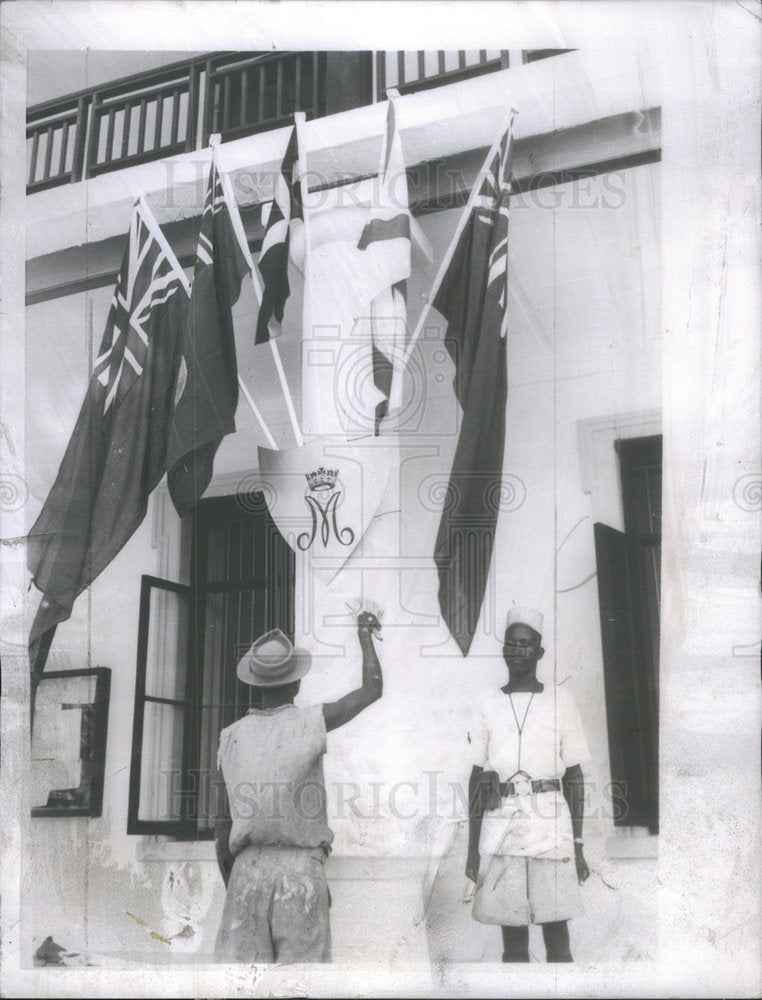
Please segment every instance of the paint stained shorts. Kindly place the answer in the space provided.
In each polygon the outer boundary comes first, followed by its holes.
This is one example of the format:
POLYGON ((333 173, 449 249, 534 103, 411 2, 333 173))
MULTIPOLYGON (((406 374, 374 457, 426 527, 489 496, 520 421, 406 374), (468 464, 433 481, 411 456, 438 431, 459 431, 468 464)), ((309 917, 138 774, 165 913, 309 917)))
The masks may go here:
POLYGON ((227 890, 224 908, 215 946, 215 961, 222 963, 302 963, 329 962, 331 949, 329 914, 330 898, 324 870, 325 853, 322 848, 303 848, 251 845, 242 849, 235 857, 227 890))
POLYGON ((509 926, 521 926, 567 920, 582 913, 583 909, 574 858, 555 860, 514 856, 482 855, 473 902, 472 917, 482 923, 509 926))

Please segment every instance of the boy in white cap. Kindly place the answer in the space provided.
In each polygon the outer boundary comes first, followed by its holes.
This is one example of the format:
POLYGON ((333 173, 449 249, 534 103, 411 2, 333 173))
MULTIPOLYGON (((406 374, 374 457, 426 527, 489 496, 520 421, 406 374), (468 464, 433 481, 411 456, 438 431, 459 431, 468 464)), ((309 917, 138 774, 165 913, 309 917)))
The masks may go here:
POLYGON ((311 667, 311 654, 297 647, 277 628, 258 639, 237 666, 239 679, 257 688, 263 705, 221 731, 218 758, 225 781, 231 820, 218 825, 216 833, 217 858, 228 890, 215 946, 217 962, 273 963, 329 962, 331 945, 329 915, 330 897, 323 864, 334 836, 327 821, 322 759, 326 749, 326 733, 348 722, 382 695, 382 674, 371 633, 380 628, 377 616, 362 610, 357 619, 362 658, 362 685, 336 702, 299 708, 293 703, 303 677, 311 667))
POLYGON ((545 687, 536 677, 537 664, 544 654, 541 642, 544 616, 533 608, 513 607, 508 612, 502 652, 509 674, 508 684, 481 697, 475 706, 474 721, 468 735, 474 762, 469 784, 470 820, 466 876, 476 883, 472 915, 479 922, 502 926, 504 962, 528 962, 528 924, 542 924, 548 962, 572 962, 567 920, 582 911, 579 886, 590 876, 584 857, 582 835, 584 784, 580 763, 590 756, 572 693, 563 687, 545 687))

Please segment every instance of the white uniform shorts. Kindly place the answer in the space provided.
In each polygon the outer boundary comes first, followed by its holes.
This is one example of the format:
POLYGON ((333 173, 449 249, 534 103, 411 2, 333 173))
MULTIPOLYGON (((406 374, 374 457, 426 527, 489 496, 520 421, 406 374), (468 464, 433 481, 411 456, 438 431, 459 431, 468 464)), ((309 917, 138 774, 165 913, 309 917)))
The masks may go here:
POLYGON ((508 926, 521 926, 568 920, 581 914, 583 910, 574 857, 558 860, 505 855, 482 855, 473 903, 472 917, 481 923, 508 926))

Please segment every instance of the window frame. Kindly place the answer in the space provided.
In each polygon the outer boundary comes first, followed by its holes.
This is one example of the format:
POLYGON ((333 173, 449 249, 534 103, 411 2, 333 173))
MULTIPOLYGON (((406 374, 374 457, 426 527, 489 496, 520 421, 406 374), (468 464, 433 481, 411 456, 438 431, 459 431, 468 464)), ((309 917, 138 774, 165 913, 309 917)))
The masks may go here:
MULTIPOLYGON (((195 822, 186 818, 175 820, 141 820, 139 816, 142 769, 142 747, 145 724, 145 703, 171 704, 185 709, 184 732, 187 728, 187 716, 192 706, 187 696, 189 690, 186 683, 186 696, 184 700, 163 698, 146 694, 146 685, 149 635, 150 631, 150 606, 151 592, 155 589, 181 594, 189 599, 191 619, 188 642, 192 642, 195 631, 195 619, 193 605, 193 588, 187 584, 181 584, 149 575, 143 575, 141 579, 137 659, 130 780, 129 788, 127 834, 172 836, 178 839, 196 839, 194 832, 195 822)), ((183 778, 186 772, 186 763, 183 757, 183 778)))
POLYGON ((293 639, 295 620, 295 558, 292 550, 272 519, 261 494, 250 504, 241 501, 247 494, 225 494, 200 500, 182 528, 190 545, 190 583, 184 584, 144 574, 141 581, 131 765, 129 787, 127 833, 137 835, 159 835, 182 841, 210 841, 215 836, 212 826, 202 826, 207 817, 199 815, 198 783, 200 779, 200 734, 205 704, 203 697, 205 671, 209 667, 204 661, 208 595, 264 591, 268 617, 293 639), (146 704, 168 704, 183 708, 180 786, 172 792, 180 797, 180 817, 171 819, 139 819, 146 704), (188 628, 184 699, 172 699, 146 694, 151 616, 151 596, 157 590, 180 594, 188 599, 188 628), (233 503, 263 520, 264 537, 273 532, 280 540, 277 554, 265 543, 265 558, 252 574, 231 579, 228 573, 224 579, 207 579, 209 562, 209 540, 207 526, 216 509, 224 510, 233 503))

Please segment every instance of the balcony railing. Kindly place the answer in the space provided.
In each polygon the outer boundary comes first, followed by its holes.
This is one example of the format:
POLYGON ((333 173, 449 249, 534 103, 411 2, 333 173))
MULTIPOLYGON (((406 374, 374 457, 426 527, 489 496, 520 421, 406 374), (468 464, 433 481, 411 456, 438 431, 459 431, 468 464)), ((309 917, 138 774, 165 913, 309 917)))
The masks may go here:
POLYGON ((533 53, 510 50, 382 52, 376 54, 374 87, 370 87, 372 61, 370 52, 352 66, 363 66, 367 86, 346 87, 348 60, 359 54, 335 52, 219 52, 120 80, 29 108, 27 116, 27 193, 32 193, 61 184, 77 182, 106 172, 206 147, 210 134, 219 133, 225 141, 288 125, 296 111, 306 112, 307 119, 384 98, 388 88, 407 93, 508 67, 513 64, 546 57, 566 50, 539 50, 533 53))
POLYGON ((204 130, 204 144, 212 133, 219 132, 225 140, 280 127, 291 122, 295 111, 305 111, 308 117, 319 117, 323 112, 325 69, 325 53, 297 52, 293 53, 272 53, 249 58, 209 61, 207 72, 207 111, 204 130))
POLYGON ((141 78, 121 81, 93 93, 90 106, 90 131, 87 163, 89 176, 132 164, 189 151, 195 147, 195 131, 191 110, 198 107, 200 73, 197 65, 171 67, 141 78))
POLYGON ((436 50, 432 51, 412 51, 380 52, 376 54, 377 68, 377 100, 383 100, 387 89, 395 88, 401 93, 409 93, 491 71, 508 68, 510 59, 508 50, 436 50))
POLYGON ((387 89, 395 88, 401 93, 410 93, 501 69, 505 69, 572 51, 565 49, 547 50, 449 50, 381 52, 376 53, 377 100, 385 99, 387 89))
POLYGON ((28 163, 27 192, 33 191, 56 184, 82 180, 90 100, 89 96, 83 95, 32 107, 27 113, 27 157, 28 163))
POLYGON ((291 121, 295 111, 304 111, 309 119, 323 113, 325 53, 306 52, 280 53, 217 53, 203 59, 182 62, 29 108, 27 116, 27 192, 31 193, 65 183, 75 182, 107 172, 205 147, 211 133, 220 132, 224 141, 279 127, 291 121))

